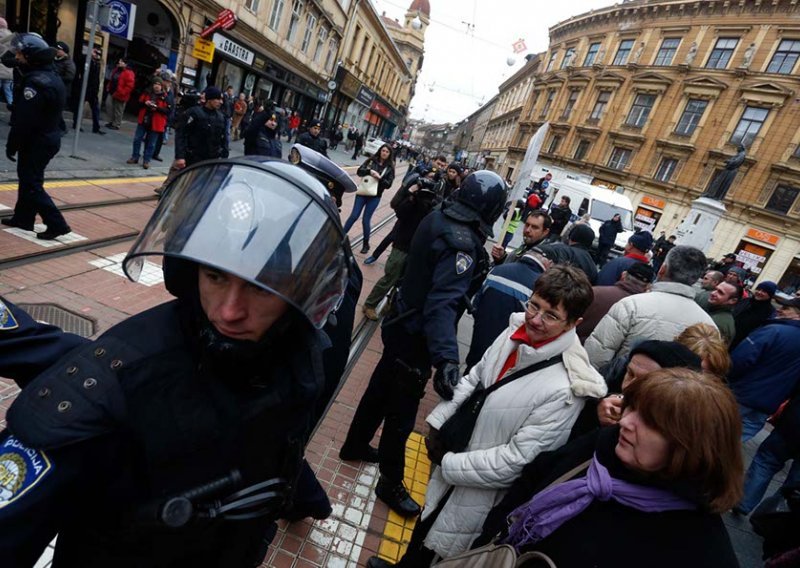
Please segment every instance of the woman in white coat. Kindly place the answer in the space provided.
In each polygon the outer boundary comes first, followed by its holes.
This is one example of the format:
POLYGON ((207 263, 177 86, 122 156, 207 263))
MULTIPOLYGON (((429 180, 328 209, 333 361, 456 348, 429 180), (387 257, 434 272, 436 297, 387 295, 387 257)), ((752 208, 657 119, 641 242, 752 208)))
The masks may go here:
MULTIPOLYGON (((496 339, 480 361, 457 385, 452 401, 442 401, 427 418, 434 438, 438 430, 470 396, 479 382, 487 388, 503 377, 536 363, 560 356, 561 361, 524 376, 497 389, 487 397, 466 450, 458 453, 451 452, 436 456, 435 444, 428 445, 432 462, 440 464, 432 473, 421 518, 414 532, 406 554, 398 566, 427 566, 436 556, 449 557, 467 550, 480 531, 486 515, 502 498, 506 490, 520 474, 523 467, 541 452, 556 449, 565 443, 587 397, 599 398, 606 394, 606 386, 601 376, 591 365, 574 329, 593 298, 591 285, 583 272, 571 266, 553 266, 538 279, 524 313, 511 314, 509 328, 496 339)), ((373 557, 367 565, 373 568, 388 566, 386 561, 373 557)))

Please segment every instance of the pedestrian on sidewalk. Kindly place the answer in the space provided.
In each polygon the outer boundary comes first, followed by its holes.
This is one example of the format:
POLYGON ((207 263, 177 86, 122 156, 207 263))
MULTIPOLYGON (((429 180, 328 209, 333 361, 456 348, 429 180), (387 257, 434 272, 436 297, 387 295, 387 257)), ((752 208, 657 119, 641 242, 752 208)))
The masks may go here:
POLYGON ((357 175, 363 178, 371 178, 377 180, 377 193, 373 195, 356 194, 352 211, 343 228, 346 234, 362 214, 363 241, 361 251, 364 255, 370 250, 369 241, 371 229, 371 219, 378 206, 383 192, 393 184, 395 174, 393 153, 389 144, 383 144, 378 151, 358 168, 357 175))
POLYGON ((141 146, 144 141, 143 168, 148 169, 153 155, 158 137, 165 131, 169 109, 166 94, 163 90, 163 84, 161 78, 154 78, 151 87, 139 96, 139 108, 137 128, 134 135, 132 156, 127 160, 127 164, 137 164, 140 156, 141 146))
MULTIPOLYGON (((73 86, 73 82, 76 76, 76 66, 69 54, 69 46, 63 41, 55 42, 56 55, 54 62, 54 67, 64 83, 67 100, 65 109, 72 107, 74 103, 71 102, 73 86)), ((60 125, 62 133, 66 133, 66 124, 62 117, 60 125)))
MULTIPOLYGON (((85 103, 89 105, 92 116, 92 132, 101 135, 105 135, 105 132, 101 130, 100 125, 99 92, 100 85, 99 84, 100 60, 101 54, 99 48, 93 48, 92 53, 85 99, 85 103)), ((78 92, 77 96, 73 96, 73 119, 72 124, 73 130, 78 129, 78 123, 83 113, 83 109, 77 109, 79 95, 79 88, 75 88, 78 92)), ((82 84, 83 71, 84 67, 82 66, 78 74, 78 84, 82 84)))
POLYGON ((232 139, 235 141, 242 137, 242 133, 240 131, 240 126, 244 116, 247 111, 247 103, 245 93, 240 93, 238 97, 234 102, 232 112, 233 112, 232 119, 232 139))
MULTIPOLYGON (((13 80, 14 76, 12 68, 0 63, 0 89, 2 90, 8 110, 10 110, 13 103, 13 80)), ((8 29, 7 21, 0 16, 0 55, 4 54, 9 51, 11 42, 15 34, 8 29)))
POLYGON ((354 150, 353 155, 351 159, 356 160, 360 155, 365 141, 365 137, 364 133, 357 133, 354 143, 354 150))
POLYGON ((113 72, 109 81, 107 89, 112 98, 112 118, 110 122, 106 123, 106 127, 116 131, 120 129, 125 107, 132 94, 135 82, 135 75, 132 69, 128 68, 126 60, 121 57, 117 63, 117 67, 113 72))
POLYGON ((296 139, 301 122, 301 118, 298 112, 294 111, 291 115, 288 121, 288 129, 289 129, 287 142, 291 142, 292 138, 296 139))
POLYGON ((166 70, 159 74, 162 81, 163 90, 165 94, 168 107, 166 124, 163 132, 158 135, 153 154, 152 159, 159 162, 164 161, 160 155, 163 145, 168 142, 168 136, 170 128, 174 125, 176 109, 176 87, 175 74, 168 70, 166 70))

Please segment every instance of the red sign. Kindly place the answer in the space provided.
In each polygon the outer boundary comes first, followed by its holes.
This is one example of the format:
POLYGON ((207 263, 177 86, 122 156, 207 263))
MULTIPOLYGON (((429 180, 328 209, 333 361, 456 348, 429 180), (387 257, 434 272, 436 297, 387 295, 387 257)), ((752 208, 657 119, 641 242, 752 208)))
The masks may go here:
POLYGON ((235 14, 229 9, 225 9, 219 13, 215 22, 205 29, 199 34, 201 38, 206 38, 218 29, 228 30, 234 27, 236 20, 235 14))
POLYGON ((527 47, 525 41, 521 38, 512 44, 513 53, 517 54, 523 52, 527 50, 527 47))
POLYGON ((371 110, 384 118, 389 119, 391 116, 391 111, 384 105, 376 100, 371 104, 371 110))

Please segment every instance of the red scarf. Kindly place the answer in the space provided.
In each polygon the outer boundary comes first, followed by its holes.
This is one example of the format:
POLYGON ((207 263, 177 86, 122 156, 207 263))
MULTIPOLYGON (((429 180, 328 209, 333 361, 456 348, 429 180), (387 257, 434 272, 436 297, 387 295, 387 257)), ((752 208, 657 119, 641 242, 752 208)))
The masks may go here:
MULTIPOLYGON (((560 335, 535 343, 531 343, 526 331, 524 323, 510 337, 511 340, 537 349, 557 339, 560 335)), ((517 363, 519 345, 510 355, 509 355, 496 380, 498 381, 517 363)))

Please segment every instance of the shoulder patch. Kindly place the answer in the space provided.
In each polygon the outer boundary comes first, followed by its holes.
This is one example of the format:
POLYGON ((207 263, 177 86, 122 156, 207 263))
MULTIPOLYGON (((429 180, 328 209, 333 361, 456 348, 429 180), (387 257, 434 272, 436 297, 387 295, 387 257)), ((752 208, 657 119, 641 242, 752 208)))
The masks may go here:
POLYGON ((24 99, 29 100, 33 98, 37 95, 37 91, 34 89, 30 87, 26 87, 23 91, 24 99))
POLYGON ((0 331, 17 329, 19 325, 13 314, 9 308, 0 299, 0 331))
POLYGON ((0 509, 13 503, 33 488, 52 471, 52 463, 44 452, 28 448, 13 436, 9 436, 0 446, 0 509))
POLYGON ((459 251, 456 256, 456 271, 458 275, 464 274, 472 265, 474 261, 471 256, 463 252, 459 251))

